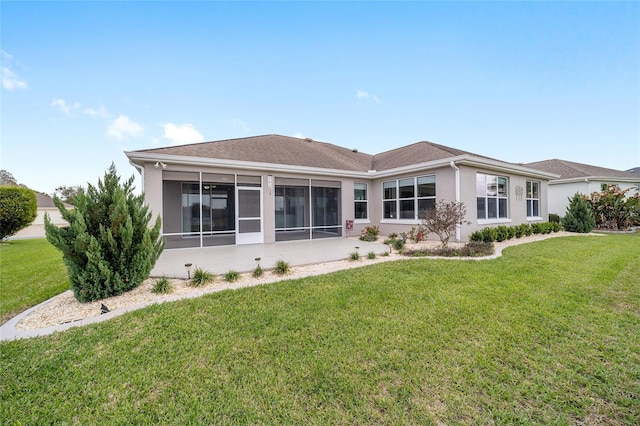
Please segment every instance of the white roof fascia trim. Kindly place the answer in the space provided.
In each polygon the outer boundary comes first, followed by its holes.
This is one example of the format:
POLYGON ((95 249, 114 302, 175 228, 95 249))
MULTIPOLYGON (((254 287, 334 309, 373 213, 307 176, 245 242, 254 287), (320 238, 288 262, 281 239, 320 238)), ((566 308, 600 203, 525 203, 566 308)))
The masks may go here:
POLYGON ((622 182, 627 183, 640 184, 640 178, 636 179, 624 177, 613 177, 591 176, 586 176, 582 177, 571 178, 561 179, 555 179, 548 182, 553 185, 557 184, 572 183, 590 181, 607 181, 607 183, 611 183, 622 182))
POLYGON ((159 154, 147 154, 141 155, 135 152, 124 152, 131 161, 143 161, 152 162, 161 160, 167 163, 174 164, 215 167, 224 168, 233 168, 247 170, 260 170, 275 171, 293 173, 300 173, 313 174, 327 176, 339 176, 363 178, 372 178, 370 172, 361 172, 344 170, 313 167, 289 165, 222 159, 159 154))
POLYGON ((559 175, 540 171, 538 170, 524 167, 514 164, 467 155, 458 156, 400 167, 386 170, 374 173, 374 177, 379 178, 389 177, 400 174, 442 167, 449 167, 451 161, 454 161, 458 166, 459 164, 503 172, 510 172, 531 177, 546 179, 548 180, 559 177, 559 175))

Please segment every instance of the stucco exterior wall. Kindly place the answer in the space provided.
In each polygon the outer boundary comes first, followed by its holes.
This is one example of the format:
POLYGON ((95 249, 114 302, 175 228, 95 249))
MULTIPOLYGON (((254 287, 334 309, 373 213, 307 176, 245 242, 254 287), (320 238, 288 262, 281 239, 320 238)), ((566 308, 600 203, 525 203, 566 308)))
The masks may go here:
POLYGON ((548 197, 549 203, 549 213, 555 213, 562 217, 566 214, 566 211, 569 204, 569 200, 577 193, 588 195, 594 192, 601 192, 603 184, 610 185, 617 185, 622 189, 634 188, 626 194, 631 196, 638 192, 638 188, 640 185, 640 177, 637 183, 623 182, 612 180, 595 180, 587 179, 577 182, 562 182, 556 183, 552 181, 549 185, 548 197))

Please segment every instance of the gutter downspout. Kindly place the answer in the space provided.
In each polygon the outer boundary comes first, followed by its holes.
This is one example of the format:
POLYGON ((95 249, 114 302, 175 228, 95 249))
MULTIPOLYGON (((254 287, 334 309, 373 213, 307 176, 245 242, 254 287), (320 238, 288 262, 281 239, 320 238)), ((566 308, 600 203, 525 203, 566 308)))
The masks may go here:
MULTIPOLYGON (((455 173, 455 199, 456 203, 460 203, 460 169, 456 165, 454 161, 450 161, 450 167, 454 169, 455 173)), ((460 242, 461 238, 461 227, 460 223, 456 223, 456 242, 460 242)))
POLYGON ((144 191, 144 178, 145 176, 144 171, 144 167, 134 163, 130 158, 129 163, 130 164, 136 168, 140 172, 141 176, 141 189, 143 193, 144 191))

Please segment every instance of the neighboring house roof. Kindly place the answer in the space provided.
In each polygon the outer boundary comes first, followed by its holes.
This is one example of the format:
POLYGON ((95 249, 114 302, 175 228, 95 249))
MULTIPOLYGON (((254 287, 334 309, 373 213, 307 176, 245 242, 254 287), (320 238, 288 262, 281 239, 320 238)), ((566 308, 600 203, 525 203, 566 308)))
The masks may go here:
POLYGON ((627 171, 627 172, 636 174, 640 174, 640 167, 634 167, 636 168, 632 168, 628 170, 627 171))
MULTIPOLYGON (((38 192, 39 191, 34 191, 36 195, 37 203, 37 207, 38 209, 43 208, 56 208, 55 204, 54 203, 53 198, 46 194, 38 192)), ((66 203, 63 203, 65 208, 68 209, 73 208, 73 206, 66 203)))
POLYGON ((598 179, 622 181, 629 181, 634 182, 639 180, 640 176, 629 172, 574 162, 557 159, 553 159, 523 164, 524 166, 560 175, 556 181, 572 181, 588 179, 598 179))
POLYGON ((260 164, 270 166, 274 169, 293 169, 306 168, 329 172, 338 171, 372 176, 372 173, 389 174, 414 168, 441 167, 452 161, 459 161, 476 164, 499 170, 510 170, 514 172, 550 179, 556 175, 453 148, 426 141, 416 143, 374 155, 363 153, 324 142, 272 134, 242 138, 125 152, 132 162, 155 161, 170 161, 180 163, 198 163, 228 167, 260 164))

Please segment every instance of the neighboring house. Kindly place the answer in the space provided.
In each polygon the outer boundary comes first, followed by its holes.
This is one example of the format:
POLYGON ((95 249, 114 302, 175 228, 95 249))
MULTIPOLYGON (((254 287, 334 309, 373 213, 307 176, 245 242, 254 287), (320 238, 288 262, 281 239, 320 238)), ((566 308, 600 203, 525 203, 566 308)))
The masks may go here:
POLYGON ((588 195, 594 192, 599 192, 611 185, 616 185, 623 189, 633 188, 627 195, 632 195, 638 192, 640 187, 640 175, 629 172, 556 159, 542 161, 524 164, 524 166, 559 175, 560 177, 549 182, 549 212, 564 216, 569 203, 569 199, 577 193, 588 195))
POLYGON ((636 168, 632 168, 628 170, 627 171, 627 172, 636 174, 640 174, 640 167, 634 167, 636 168))
MULTIPOLYGON (((14 237, 45 237, 44 222, 44 217, 47 213, 52 223, 58 226, 64 226, 68 224, 62 217, 53 200, 49 195, 35 191, 37 202, 37 215, 33 223, 15 234, 14 237)), ((65 208, 68 209, 74 208, 71 205, 64 203, 65 208)))
POLYGON ((428 142, 420 142, 375 155, 371 155, 327 143, 277 135, 266 135, 244 138, 124 152, 141 174, 146 200, 153 213, 162 217, 164 237, 168 248, 261 243, 358 235, 365 226, 380 226, 382 234, 406 232, 420 223, 420 212, 434 207, 436 200, 461 201, 466 205, 470 225, 464 224, 457 231, 456 240, 466 241, 471 233, 487 226, 502 224, 511 225, 548 220, 547 183, 557 175, 428 142))

